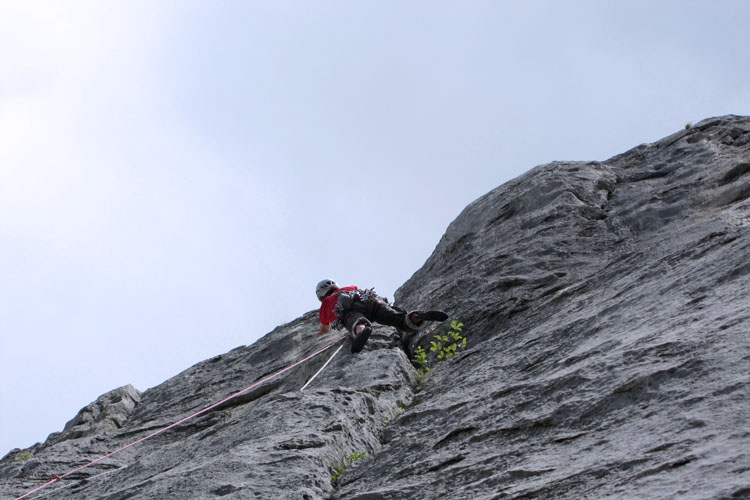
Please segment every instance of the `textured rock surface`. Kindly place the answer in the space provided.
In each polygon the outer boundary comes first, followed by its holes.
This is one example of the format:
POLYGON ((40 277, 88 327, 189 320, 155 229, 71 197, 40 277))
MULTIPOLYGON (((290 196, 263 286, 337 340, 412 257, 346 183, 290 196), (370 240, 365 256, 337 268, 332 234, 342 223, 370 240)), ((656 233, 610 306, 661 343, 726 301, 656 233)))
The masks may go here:
MULTIPOLYGON (((77 473, 50 487, 56 498, 98 498, 106 499, 147 498, 159 499, 214 498, 327 498, 333 490, 332 472, 354 452, 378 450, 386 423, 413 399, 414 371, 403 351, 391 339, 391 331, 376 328, 365 355, 354 356, 345 348, 305 392, 298 391, 325 360, 328 353, 199 417, 77 473)), ((84 410, 60 433, 55 433, 43 444, 24 451, 14 450, 0 462, 1 498, 19 496, 57 474, 62 474, 136 440, 243 389, 330 343, 334 338, 315 340, 317 314, 313 312, 272 332, 251 347, 242 347, 197 365, 145 393, 127 419, 116 426, 99 425, 100 433, 79 432, 79 422, 89 422, 92 411, 117 393, 138 394, 130 387, 105 395, 84 410)))
MULTIPOLYGON (((305 393, 298 390, 328 354, 209 413, 106 460, 50 487, 52 498, 100 499, 269 498, 312 499, 686 498, 693 499, 750 498, 750 146, 750 118, 729 116, 704 121, 655 143, 643 145, 604 162, 558 162, 538 167, 473 202, 450 226, 427 263, 396 293, 400 305, 444 308, 464 324, 469 347, 448 361, 431 360, 435 368, 420 381, 406 355, 450 326, 437 323, 401 347, 388 328, 378 328, 364 352, 353 356, 345 348, 305 393), (368 456, 350 466, 334 486, 330 474, 353 453, 367 450, 368 456)), ((86 408, 61 432, 29 450, 14 450, 0 462, 0 498, 14 498, 41 483, 202 408, 301 358, 332 339, 314 339, 316 317, 313 311, 258 341, 197 365, 141 395, 133 388, 117 389, 86 408)))

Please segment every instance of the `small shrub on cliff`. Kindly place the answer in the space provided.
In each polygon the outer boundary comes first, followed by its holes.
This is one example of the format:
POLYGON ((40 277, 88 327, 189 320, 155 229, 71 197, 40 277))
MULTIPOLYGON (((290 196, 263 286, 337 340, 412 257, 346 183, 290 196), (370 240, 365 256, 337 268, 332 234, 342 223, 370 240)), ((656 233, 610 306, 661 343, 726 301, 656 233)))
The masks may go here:
POLYGON ((431 369, 427 365, 426 355, 426 351, 420 346, 418 346, 415 351, 413 358, 413 362, 419 366, 418 371, 419 375, 422 376, 431 369))
POLYGON ((435 340, 431 342, 430 351, 438 353, 436 355, 437 359, 448 359, 464 348, 465 348, 467 341, 465 337, 461 333, 463 324, 452 320, 451 325, 451 330, 448 335, 434 335, 435 340))
MULTIPOLYGON (((449 359, 467 346, 467 339, 462 334, 463 323, 455 321, 451 321, 451 329, 447 335, 434 335, 434 339, 431 343, 429 350, 434 353, 437 360, 449 359)), ((419 365, 418 372, 421 377, 430 370, 427 360, 427 353, 420 345, 416 349, 412 360, 417 365, 419 365)))

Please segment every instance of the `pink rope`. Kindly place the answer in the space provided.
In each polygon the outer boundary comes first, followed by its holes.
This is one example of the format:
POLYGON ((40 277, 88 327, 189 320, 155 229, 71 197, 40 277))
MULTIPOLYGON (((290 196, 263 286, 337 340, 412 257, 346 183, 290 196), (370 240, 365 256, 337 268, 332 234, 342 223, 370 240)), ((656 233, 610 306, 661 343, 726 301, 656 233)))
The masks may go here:
POLYGON ((20 500, 26 498, 51 485, 58 482, 67 477, 125 450, 163 433, 179 425, 205 413, 245 393, 258 386, 275 378, 326 351, 343 339, 341 338, 299 361, 277 372, 218 402, 182 419, 111 452, 99 458, 60 476, 55 475, 53 479, 17 498, 14 500, 20 500))

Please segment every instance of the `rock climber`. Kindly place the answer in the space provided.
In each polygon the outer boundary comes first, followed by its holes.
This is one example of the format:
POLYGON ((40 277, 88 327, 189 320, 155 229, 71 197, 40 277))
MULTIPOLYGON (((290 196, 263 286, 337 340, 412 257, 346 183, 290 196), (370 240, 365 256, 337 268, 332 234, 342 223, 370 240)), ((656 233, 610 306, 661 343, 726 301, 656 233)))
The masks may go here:
POLYGON ((414 311, 409 313, 388 303, 386 299, 378 296, 373 289, 360 289, 355 286, 339 287, 336 282, 330 279, 324 279, 316 285, 316 294, 321 303, 319 314, 321 326, 317 336, 321 336, 330 332, 331 328, 338 329, 345 327, 352 338, 351 352, 356 353, 362 350, 372 331, 372 322, 395 327, 401 331, 415 332, 425 325, 426 321, 443 321, 448 318, 447 314, 441 311, 414 311))

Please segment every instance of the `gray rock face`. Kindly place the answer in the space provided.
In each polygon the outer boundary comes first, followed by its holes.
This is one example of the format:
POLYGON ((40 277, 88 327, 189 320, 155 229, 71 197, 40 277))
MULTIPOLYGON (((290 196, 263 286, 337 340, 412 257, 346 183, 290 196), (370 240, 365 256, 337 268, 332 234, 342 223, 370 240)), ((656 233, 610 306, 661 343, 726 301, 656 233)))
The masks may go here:
MULTIPOLYGON (((416 382, 414 369, 388 329, 376 328, 364 354, 352 355, 345 346, 329 366, 303 393, 299 390, 332 353, 332 349, 311 361, 198 417, 87 468, 39 492, 39 497, 51 490, 54 498, 124 499, 129 498, 177 499, 196 498, 327 498, 333 492, 332 473, 354 453, 378 450, 386 424, 412 400, 416 382)), ((15 498, 48 481, 55 474, 63 474, 148 435, 233 394, 333 342, 337 337, 317 339, 317 312, 310 312, 297 320, 275 330, 250 347, 242 347, 199 364, 141 395, 133 412, 117 412, 130 395, 133 402, 139 394, 131 388, 121 388, 100 398, 71 421, 64 431, 27 450, 13 450, 0 463, 0 498, 15 498), (117 414, 118 426, 103 424, 117 414)))
MULTIPOLYGON (((57 482, 31 498, 90 499, 343 499, 678 498, 697 499, 750 498, 750 175, 750 117, 727 116, 702 122, 655 143, 643 145, 604 162, 557 162, 536 168, 471 203, 450 226, 430 258, 396 294, 397 303, 406 308, 443 308, 462 324, 469 345, 447 361, 437 360, 428 347, 436 334, 447 335, 450 324, 433 324, 402 344, 391 328, 377 328, 363 353, 352 355, 346 346, 304 393, 298 390, 334 350, 203 415, 57 482), (421 346, 427 350, 431 371, 420 378, 408 358, 421 346), (331 475, 344 465, 348 466, 335 484, 331 475)), ((332 342, 336 337, 315 339, 317 315, 312 311, 255 343, 199 364, 143 394, 128 386, 103 396, 42 444, 9 453, 0 463, 0 498, 16 498, 42 483, 162 428, 239 390, 332 342)))
POLYGON ((141 392, 129 384, 101 396, 93 403, 82 409, 75 418, 68 422, 61 433, 50 437, 49 441, 60 441, 81 438, 92 434, 103 433, 120 428, 126 422, 141 399, 141 392))

